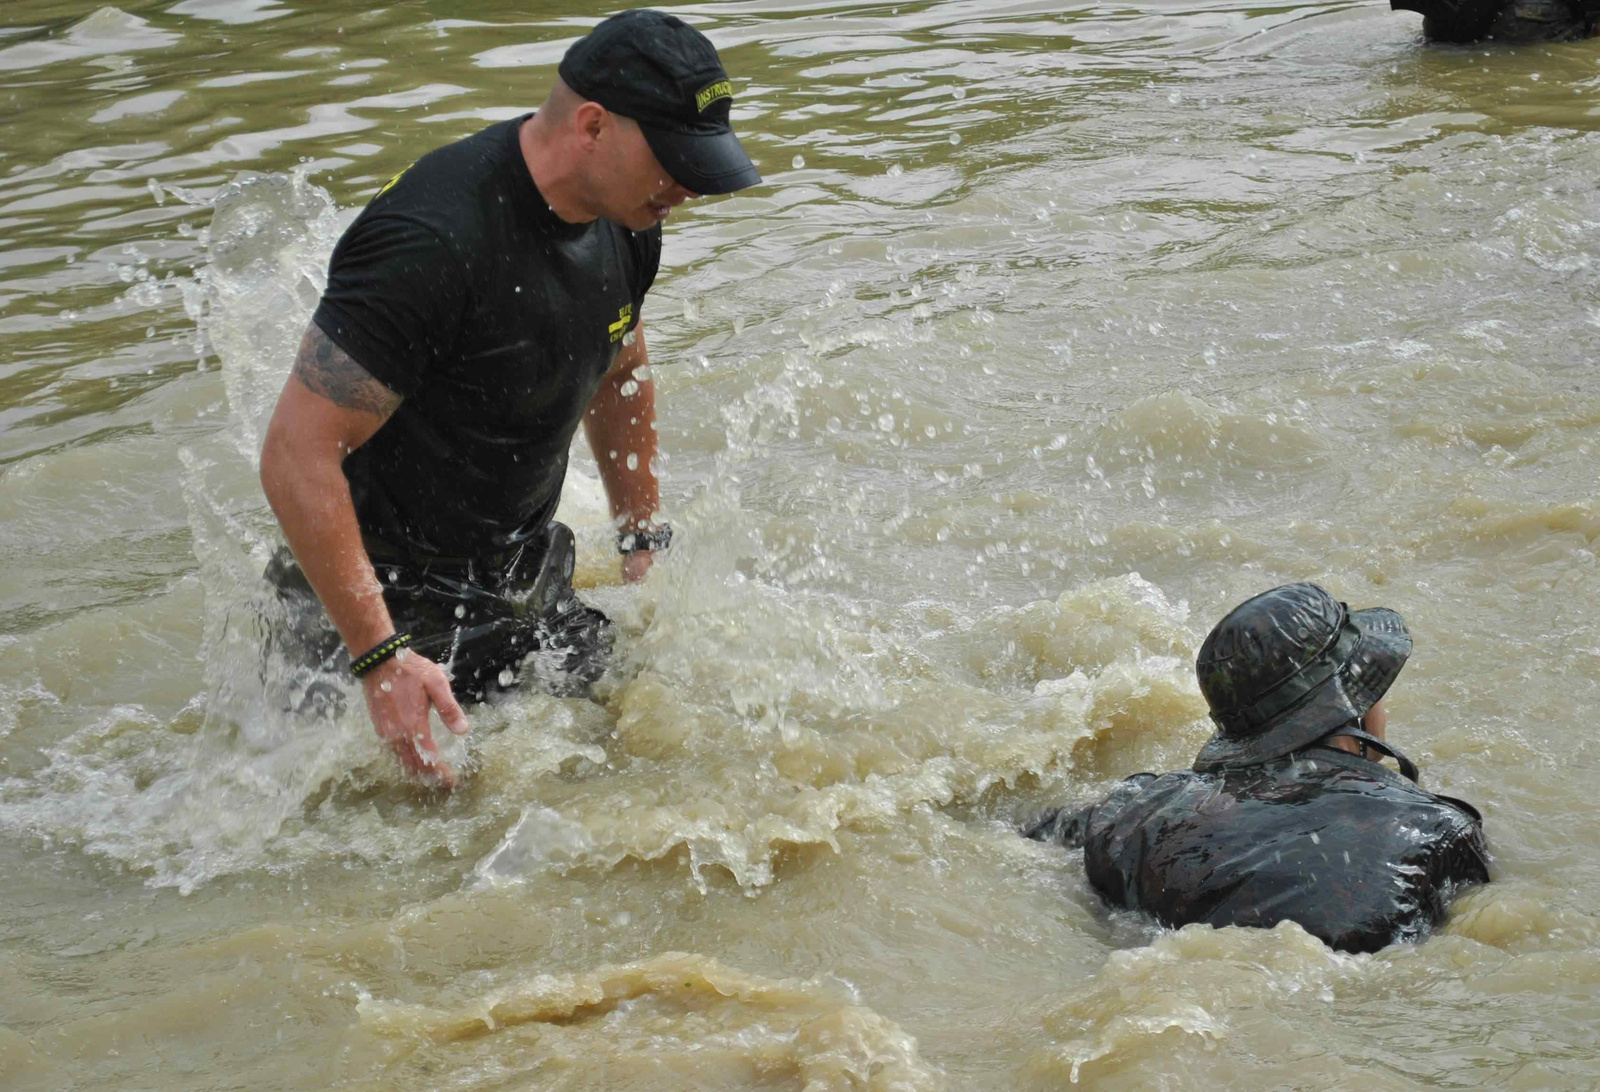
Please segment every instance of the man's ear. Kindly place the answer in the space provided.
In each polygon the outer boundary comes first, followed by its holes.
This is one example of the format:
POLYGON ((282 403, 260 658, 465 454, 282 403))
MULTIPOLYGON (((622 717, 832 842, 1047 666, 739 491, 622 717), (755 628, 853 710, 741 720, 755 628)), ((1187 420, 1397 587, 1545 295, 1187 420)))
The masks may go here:
POLYGON ((586 150, 591 150, 600 140, 610 121, 609 113, 605 107, 595 102, 589 101, 583 103, 574 111, 573 124, 582 144, 586 150))

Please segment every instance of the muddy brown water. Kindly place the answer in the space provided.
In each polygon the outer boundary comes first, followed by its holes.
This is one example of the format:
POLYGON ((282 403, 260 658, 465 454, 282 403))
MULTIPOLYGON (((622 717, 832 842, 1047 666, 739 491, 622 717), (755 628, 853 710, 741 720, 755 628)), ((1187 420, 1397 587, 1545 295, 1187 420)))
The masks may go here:
POLYGON ((673 215, 661 277, 645 308, 661 401, 664 495, 678 545, 642 588, 619 585, 592 461, 581 451, 563 505, 581 540, 580 582, 621 624, 620 659, 594 702, 526 695, 474 711, 466 787, 442 799, 404 780, 356 712, 311 731, 272 712, 256 646, 273 525, 254 480, 254 449, 341 225, 419 152, 536 105, 566 44, 602 13, 579 4, 218 0, 122 4, 11 0, 0 11, 0 951, 0 1088, 865 1089, 1593 1087, 1600 1079, 1600 895, 1596 499, 1600 52, 1593 43, 1506 49, 1426 49, 1415 17, 1370 2, 1246 8, 1181 0, 1114 7, 1012 0, 875 3, 711 0, 672 8, 712 36, 737 80, 737 122, 767 182, 673 215), (1207 734, 1189 663, 1209 624, 1253 591, 1302 577, 1408 617, 1418 650, 1391 696, 1390 731, 1434 785, 1483 807, 1499 870, 1428 942, 1360 958, 1333 954, 1295 928, 1167 932, 1102 910, 1074 860, 1011 833, 1043 805, 1090 799, 1119 775, 1184 764, 1207 734))

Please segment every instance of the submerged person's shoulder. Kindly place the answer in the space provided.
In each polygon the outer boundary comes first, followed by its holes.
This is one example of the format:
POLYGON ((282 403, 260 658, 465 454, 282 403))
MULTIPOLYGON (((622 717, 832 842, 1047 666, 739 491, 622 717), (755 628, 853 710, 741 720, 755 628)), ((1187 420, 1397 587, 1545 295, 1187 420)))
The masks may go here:
POLYGON ((1431 794, 1379 764, 1334 749, 1318 747, 1267 763, 1208 773, 1181 771, 1146 781, 1113 808, 1093 809, 1082 826, 1086 871, 1091 884, 1112 904, 1145 911, 1172 928, 1192 923, 1269 927, 1291 919, 1335 948, 1368 952, 1399 940, 1416 939, 1441 920, 1455 887, 1488 881, 1487 854, 1478 817, 1468 805, 1431 794))

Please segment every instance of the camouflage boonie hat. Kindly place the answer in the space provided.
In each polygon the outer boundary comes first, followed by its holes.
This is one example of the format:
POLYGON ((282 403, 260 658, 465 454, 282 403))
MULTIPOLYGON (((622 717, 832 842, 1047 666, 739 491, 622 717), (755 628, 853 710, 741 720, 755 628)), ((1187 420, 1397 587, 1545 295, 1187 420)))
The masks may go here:
POLYGON ((1315 583, 1297 583, 1274 588, 1235 607, 1208 635, 1195 661, 1199 684, 1219 731, 1200 751, 1193 766, 1198 771, 1252 765, 1287 755, 1362 717, 1386 692, 1411 654, 1412 640, 1400 614, 1381 607, 1352 612, 1315 583))

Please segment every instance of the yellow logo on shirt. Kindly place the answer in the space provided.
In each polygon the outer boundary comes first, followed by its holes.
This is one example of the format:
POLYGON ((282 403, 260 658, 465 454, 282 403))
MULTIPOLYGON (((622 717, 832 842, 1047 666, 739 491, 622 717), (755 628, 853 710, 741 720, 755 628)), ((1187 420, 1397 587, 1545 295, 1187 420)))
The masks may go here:
POLYGON ((409 165, 395 174, 384 184, 374 196, 375 198, 381 196, 394 186, 409 169, 409 165))
POLYGON ((634 306, 631 302, 619 309, 619 319, 609 326, 610 342, 615 343, 621 340, 633 325, 634 306))

